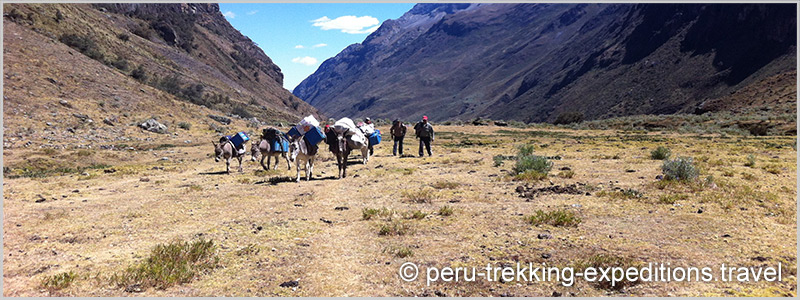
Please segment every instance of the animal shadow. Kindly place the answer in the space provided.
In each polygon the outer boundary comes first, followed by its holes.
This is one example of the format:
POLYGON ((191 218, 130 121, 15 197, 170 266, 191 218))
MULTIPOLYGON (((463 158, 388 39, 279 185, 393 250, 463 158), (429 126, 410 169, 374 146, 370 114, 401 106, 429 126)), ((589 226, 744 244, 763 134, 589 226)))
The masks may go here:
POLYGON ((225 175, 229 174, 225 171, 219 171, 217 172, 202 172, 198 174, 200 175, 225 175))

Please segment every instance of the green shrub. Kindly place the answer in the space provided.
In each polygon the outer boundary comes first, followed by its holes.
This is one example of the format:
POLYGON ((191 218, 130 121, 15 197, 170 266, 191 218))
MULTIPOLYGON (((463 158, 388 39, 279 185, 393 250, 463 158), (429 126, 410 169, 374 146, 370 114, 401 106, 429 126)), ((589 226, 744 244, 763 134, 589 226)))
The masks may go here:
POLYGON ((132 71, 131 70, 130 76, 135 79, 141 82, 145 82, 147 79, 147 75, 142 65, 139 65, 137 68, 132 71))
POLYGON ((573 227, 581 223, 581 219, 572 212, 565 210, 560 210, 545 212, 541 210, 537 210, 534 215, 532 215, 525 217, 525 221, 532 225, 536 225, 547 224, 553 226, 573 227))
POLYGON ((72 282, 77 278, 77 274, 72 271, 67 272, 63 272, 55 275, 45 277, 41 282, 41 287, 51 290, 58 290, 63 289, 71 285, 72 282))
POLYGON ((177 284, 189 283, 195 276, 214 268, 218 265, 218 258, 216 254, 216 246, 213 241, 200 240, 193 242, 177 242, 156 245, 152 250, 149 256, 142 262, 128 268, 123 272, 113 274, 110 280, 120 287, 125 287, 136 284, 143 288, 154 287, 158 289, 164 289, 177 284))
POLYGON ((380 229, 378 234, 384 236, 402 236, 410 233, 411 229, 406 223, 401 222, 397 221, 394 221, 387 224, 381 225, 380 229))
POLYGON ((82 36, 75 34, 64 34, 58 39, 64 44, 79 51, 85 55, 93 59, 101 61, 105 58, 104 57, 99 48, 94 40, 87 36, 82 36))
POLYGON ((450 216, 452 215, 454 211, 453 208, 452 208, 448 206, 445 206, 441 207, 438 213, 442 216, 450 216))
POLYGON ((755 167, 756 163, 756 159, 754 155, 753 154, 749 154, 747 157, 747 159, 744 165, 751 168, 755 167))
POLYGON ((178 125, 179 128, 186 130, 190 130, 191 128, 191 123, 185 122, 179 122, 178 125))
POLYGON ((696 179, 699 175, 699 172, 693 161, 692 157, 680 157, 674 160, 665 160, 662 166, 662 171, 664 174, 664 179, 669 180, 688 181, 696 179))
POLYGON ((545 157, 533 155, 527 156, 522 156, 518 158, 514 167, 513 168, 513 172, 516 174, 521 174, 532 171, 542 174, 546 176, 552 168, 553 163, 545 157))
POLYGON ((671 154, 671 150, 665 147, 661 146, 659 146, 659 147, 651 152, 651 159, 658 160, 664 160, 669 158, 671 154))
POLYGON ((518 149, 518 155, 521 156, 529 156, 534 154, 535 146, 533 145, 521 145, 518 149))
POLYGON ((504 163, 503 160, 504 156, 502 155, 496 155, 493 157, 494 167, 498 167, 502 165, 504 163))
POLYGON ((555 125, 563 125, 582 122, 584 118, 584 114, 581 112, 566 112, 559 114, 556 119, 553 123, 555 125))

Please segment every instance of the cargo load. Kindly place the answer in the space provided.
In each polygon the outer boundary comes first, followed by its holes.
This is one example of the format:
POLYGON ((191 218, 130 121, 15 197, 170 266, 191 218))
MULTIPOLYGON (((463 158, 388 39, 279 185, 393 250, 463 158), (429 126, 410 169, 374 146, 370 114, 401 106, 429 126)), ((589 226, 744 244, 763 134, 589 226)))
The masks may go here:
POLYGON ((326 136, 325 135, 319 127, 312 127, 304 134, 305 138, 310 144, 315 145, 319 144, 322 140, 324 140, 326 136))
POLYGON ((298 125, 296 127, 298 132, 302 135, 316 127, 319 127, 319 122, 315 119, 313 115, 309 115, 300 121, 298 125))
POLYGON ((287 140, 281 138, 273 141, 270 141, 270 149, 274 152, 288 152, 289 148, 289 144, 287 140))
POLYGON ((380 130, 376 129, 375 129, 373 133, 370 135, 369 136, 369 141, 370 145, 378 145, 381 141, 381 137, 380 130))
POLYGON ((335 132, 339 134, 343 134, 348 136, 360 132, 357 128, 354 123, 351 119, 344 117, 346 118, 342 118, 335 122, 333 127, 335 132))
POLYGON ((243 132, 240 132, 230 137, 231 142, 233 143, 236 148, 241 148, 241 145, 248 141, 249 141, 249 137, 243 132))

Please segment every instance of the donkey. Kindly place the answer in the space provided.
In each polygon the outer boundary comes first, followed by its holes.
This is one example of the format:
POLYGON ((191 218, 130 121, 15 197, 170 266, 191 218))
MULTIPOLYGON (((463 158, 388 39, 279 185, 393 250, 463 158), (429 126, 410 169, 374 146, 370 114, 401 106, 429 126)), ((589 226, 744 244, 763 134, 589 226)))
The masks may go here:
POLYGON ((296 162, 296 173, 297 171, 296 181, 299 182, 301 177, 300 178, 301 161, 305 161, 305 173, 306 181, 310 181, 312 175, 314 162, 318 151, 318 146, 310 144, 306 139, 304 135, 298 138, 293 138, 290 143, 290 160, 296 162))
POLYGON ((275 157, 275 164, 273 168, 275 171, 278 166, 280 157, 282 157, 286 160, 288 169, 291 170, 291 166, 287 152, 282 152, 277 149, 271 149, 273 144, 263 137, 258 145, 251 148, 251 161, 256 161, 258 155, 262 155, 261 156, 260 164, 264 170, 269 170, 272 158, 275 157), (264 162, 265 157, 267 161, 266 166, 264 162))
POLYGON ((329 129, 326 133, 326 137, 325 141, 328 145, 330 150, 337 159, 337 165, 339 170, 338 175, 339 179, 346 177, 347 160, 352 150, 357 149, 361 149, 364 164, 366 164, 369 156, 367 144, 353 141, 351 137, 345 137, 343 133, 339 133, 332 129, 329 129))
POLYGON ((233 143, 229 140, 222 140, 218 143, 212 142, 215 148, 215 162, 219 162, 221 158, 226 160, 226 173, 230 174, 230 162, 231 158, 236 158, 239 163, 239 173, 243 172, 242 165, 242 161, 243 155, 238 152, 235 148, 233 143))

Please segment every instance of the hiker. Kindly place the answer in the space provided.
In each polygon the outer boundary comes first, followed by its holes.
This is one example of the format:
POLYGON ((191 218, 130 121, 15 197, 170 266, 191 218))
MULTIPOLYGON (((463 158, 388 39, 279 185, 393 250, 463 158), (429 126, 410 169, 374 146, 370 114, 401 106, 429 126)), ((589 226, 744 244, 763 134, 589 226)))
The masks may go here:
MULTIPOLYGON (((374 125, 369 117, 366 117, 364 121, 365 127, 364 126, 362 130, 366 135, 367 137, 371 136, 374 131, 374 125)), ((369 142, 368 151, 369 149, 369 154, 371 157, 374 153, 373 144, 369 142)))
POLYGON ((414 127, 416 137, 420 140, 419 149, 419 156, 422 157, 423 155, 423 144, 426 149, 429 156, 432 156, 431 144, 434 140, 434 130, 428 121, 428 117, 423 115, 422 121, 418 122, 414 127))
POLYGON ((392 126, 390 130, 390 134, 394 142, 393 145, 393 155, 396 156, 398 152, 398 144, 399 146, 399 153, 402 158, 403 152, 403 140, 407 131, 407 126, 397 119, 395 119, 392 126))

